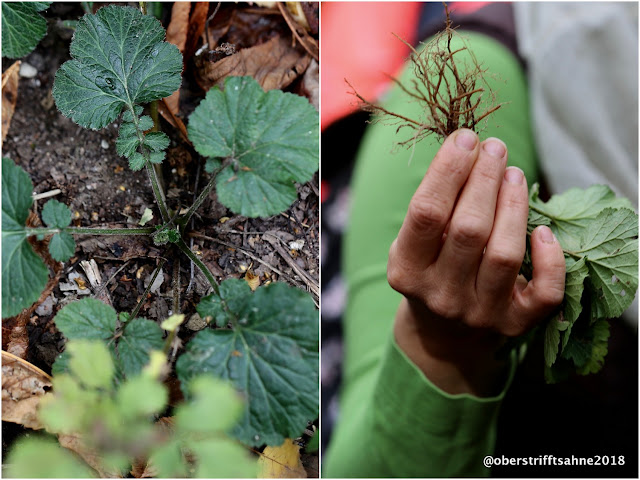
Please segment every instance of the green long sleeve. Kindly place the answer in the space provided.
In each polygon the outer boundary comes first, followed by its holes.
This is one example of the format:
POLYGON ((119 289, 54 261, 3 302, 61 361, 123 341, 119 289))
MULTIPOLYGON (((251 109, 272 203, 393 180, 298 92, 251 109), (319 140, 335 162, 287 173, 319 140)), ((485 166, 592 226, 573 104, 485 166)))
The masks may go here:
MULTIPOLYGON (((401 296, 390 288, 386 279, 386 266, 389 248, 401 226, 410 200, 439 147, 435 139, 424 140, 411 149, 393 147, 398 140, 395 127, 378 123, 369 127, 361 145, 352 184, 350 221, 345 240, 343 271, 347 282, 348 300, 344 328, 345 354, 339 420, 323 462, 323 477, 418 477, 485 476, 490 472, 482 464, 482 457, 492 453, 495 443, 497 417, 504 391, 498 397, 481 399, 467 395, 451 396, 439 390, 412 364, 395 343, 392 333, 392 324, 401 296)), ((518 166, 524 171, 530 184, 536 180, 536 159, 530 121, 526 80, 521 67, 512 53, 496 41, 483 35, 463 32, 469 47, 483 67, 501 78, 489 82, 497 94, 497 102, 507 102, 491 116, 486 130, 480 132, 481 139, 494 136, 504 140, 509 150, 509 164, 518 166)), ((419 118, 422 105, 407 102, 406 96, 396 86, 383 104, 386 108, 412 118, 419 118)), ((402 82, 410 82, 415 73, 408 67, 402 77, 402 82)), ((511 360, 511 378, 515 369, 515 361, 511 360)))

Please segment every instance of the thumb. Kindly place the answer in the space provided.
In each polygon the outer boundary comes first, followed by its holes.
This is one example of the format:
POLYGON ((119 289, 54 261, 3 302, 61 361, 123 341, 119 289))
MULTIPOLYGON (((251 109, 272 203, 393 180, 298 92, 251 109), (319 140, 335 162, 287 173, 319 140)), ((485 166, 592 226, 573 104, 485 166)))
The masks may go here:
POLYGON ((521 289, 516 289, 514 300, 515 316, 522 331, 514 333, 517 335, 525 332, 554 311, 562 302, 564 297, 566 266, 562 248, 548 226, 539 226, 531 234, 531 257, 533 269, 532 279, 521 289))

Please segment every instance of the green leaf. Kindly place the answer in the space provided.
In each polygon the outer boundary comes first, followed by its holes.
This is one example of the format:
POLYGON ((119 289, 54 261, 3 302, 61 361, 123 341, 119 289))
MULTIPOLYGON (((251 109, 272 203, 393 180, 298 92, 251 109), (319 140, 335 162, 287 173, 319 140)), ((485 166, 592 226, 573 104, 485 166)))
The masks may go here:
POLYGON ((545 360, 545 364, 548 368, 555 363, 559 349, 560 337, 560 331, 564 330, 568 327, 568 323, 558 320, 557 316, 548 322, 545 331, 544 350, 545 360))
POLYGON ((158 471, 157 478, 182 478, 187 477, 187 467, 181 450, 182 442, 177 439, 174 439, 153 449, 149 457, 149 462, 158 471))
POLYGON ((587 326, 581 325, 579 331, 575 330, 568 342, 562 353, 562 357, 572 360, 578 373, 584 375, 598 372, 604 364, 604 359, 607 353, 608 348, 609 328, 608 321, 601 319, 587 326))
POLYGON ((249 456, 245 448, 237 443, 225 438, 217 438, 200 441, 195 441, 189 442, 188 447, 191 452, 197 457, 196 465, 195 478, 256 478, 258 475, 258 469, 257 462, 249 456))
MULTIPOLYGON (((125 122, 133 122, 134 118, 130 110, 126 110, 123 114, 122 119, 125 122)), ((142 113, 144 109, 142 106, 137 105, 134 107, 134 111, 136 116, 140 116, 142 113)))
POLYGON ((136 151, 140 144, 134 124, 131 122, 123 122, 120 127, 119 132, 119 136, 116 142, 116 148, 118 155, 130 158, 136 151))
POLYGON ((86 339, 108 341, 114 336, 116 326, 117 316, 115 310, 111 307, 98 300, 89 298, 70 303, 61 309, 54 319, 56 326, 64 335, 68 340, 77 339, 86 339))
POLYGON ((216 87, 212 88, 190 117, 188 127, 189 137, 197 151, 207 157, 231 159, 229 164, 218 174, 216 186, 219 201, 236 213, 250 217, 269 216, 286 210, 296 198, 295 182, 307 182, 318 168, 318 113, 305 98, 275 89, 265 93, 252 77, 226 77, 224 92, 216 87))
POLYGON ((220 296, 213 294, 207 296, 202 299, 196 308, 201 317, 211 317, 214 321, 216 326, 221 327, 225 327, 229 321, 230 317, 228 312, 235 312, 240 310, 242 304, 245 300, 251 294, 251 290, 246 281, 238 279, 227 279, 219 286, 220 296))
POLYGON ((70 48, 72 60, 65 62, 56 74, 53 90, 53 95, 60 112, 85 128, 100 129, 115 121, 123 108, 133 109, 135 104, 150 102, 170 95, 179 88, 181 81, 182 57, 176 46, 164 41, 165 33, 159 21, 150 16, 143 15, 137 8, 110 5, 101 9, 95 14, 87 14, 79 21, 70 48))
POLYGON ((136 318, 128 323, 119 341, 117 346, 121 368, 125 375, 129 378, 141 372, 142 368, 149 362, 149 352, 152 350, 161 350, 163 347, 163 335, 162 330, 156 322, 141 318, 136 318))
POLYGON ((176 427, 184 432, 210 434, 215 434, 223 432, 231 428, 241 416, 243 410, 241 398, 229 383, 203 375, 191 380, 187 388, 191 398, 188 403, 184 404, 177 409, 175 416, 176 427), (216 405, 216 412, 224 412, 224 415, 216 414, 211 411, 211 405, 216 405))
POLYGON ((67 344, 65 350, 71 354, 69 365, 70 372, 87 387, 92 388, 102 388, 107 389, 110 387, 115 371, 111 355, 106 345, 100 341, 90 340, 81 340, 70 340, 67 344))
POLYGON ((76 245, 75 241, 71 235, 65 232, 54 234, 49 243, 49 251, 51 255, 55 260, 64 262, 71 258, 75 252, 76 245))
POLYGON ((139 117, 138 129, 142 132, 144 132, 153 128, 154 124, 154 123, 151 117, 147 115, 139 117))
POLYGON ((44 206, 42 210, 42 219, 47 226, 51 228, 64 228, 70 225, 72 217, 71 210, 64 204, 54 199, 50 199, 44 206))
POLYGON ((156 414, 163 410, 168 400, 168 394, 166 389, 162 383, 148 376, 139 376, 126 380, 120 387, 117 392, 116 399, 119 411, 124 413, 125 418, 134 418, 140 416, 146 416, 156 414))
POLYGON ((308 421, 318 416, 318 314, 311 298, 300 290, 277 282, 247 295, 244 302, 234 302, 234 311, 229 312, 228 321, 235 325, 233 330, 202 330, 188 344, 185 352, 177 362, 176 371, 183 385, 187 385, 191 379, 203 373, 208 373, 223 379, 229 379, 246 399, 242 420, 231 433, 244 443, 251 445, 279 445, 287 438, 294 438, 300 434, 308 421))
POLYGON ((48 280, 48 269, 42 260, 33 250, 27 239, 25 224, 32 202, 32 194, 33 186, 27 173, 7 158, 2 158, 2 314, 4 318, 14 316, 37 301, 48 280))
POLYGON ((149 132, 144 139, 144 144, 148 147, 154 152, 159 152, 164 150, 168 147, 169 143, 169 137, 165 134, 161 132, 149 132))
POLYGON ((129 166, 131 170, 136 171, 141 170, 145 165, 145 160, 142 154, 138 152, 133 152, 129 159, 129 166))
POLYGON ((46 10, 52 2, 2 2, 2 56, 10 58, 19 58, 25 56, 35 49, 37 45, 47 32, 47 24, 45 19, 38 12, 46 10))
POLYGON ((626 198, 617 198, 614 192, 606 185, 594 185, 586 189, 573 188, 562 194, 554 195, 546 204, 537 198, 537 190, 532 190, 530 201, 530 206, 534 211, 547 217, 551 222, 551 227, 559 242, 564 248, 570 250, 576 247, 581 235, 582 230, 605 208, 633 208, 626 198))
POLYGON ((593 318, 610 318, 619 317, 631 304, 638 286, 638 217, 632 210, 624 209, 605 209, 598 215, 585 232, 579 248, 575 253, 585 258, 589 273, 588 283, 591 291, 590 298, 593 318))
POLYGON ((149 156, 149 160, 151 163, 160 164, 164 160, 165 156, 165 152, 151 152, 149 156))
POLYGON ((56 440, 48 437, 38 436, 25 437, 17 440, 4 462, 4 476, 11 478, 91 478, 96 477, 94 471, 81 461, 67 449, 61 447, 56 440))

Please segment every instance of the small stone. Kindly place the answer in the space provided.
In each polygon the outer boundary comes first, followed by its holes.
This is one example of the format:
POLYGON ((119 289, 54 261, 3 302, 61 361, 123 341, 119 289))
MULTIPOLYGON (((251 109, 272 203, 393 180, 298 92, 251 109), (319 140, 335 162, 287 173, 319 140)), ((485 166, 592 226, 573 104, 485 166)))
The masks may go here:
POLYGON ((34 78, 38 73, 37 69, 31 65, 25 62, 22 62, 19 72, 20 77, 27 78, 34 78))
POLYGON ((105 150, 109 148, 109 145, 107 141, 103 139, 102 141, 101 139, 101 148, 105 149, 105 150))

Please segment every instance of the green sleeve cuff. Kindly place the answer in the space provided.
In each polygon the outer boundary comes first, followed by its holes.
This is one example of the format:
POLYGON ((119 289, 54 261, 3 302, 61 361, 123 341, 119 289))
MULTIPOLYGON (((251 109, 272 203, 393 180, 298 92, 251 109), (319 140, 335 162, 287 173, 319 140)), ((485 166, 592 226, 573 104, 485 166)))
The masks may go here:
POLYGON ((385 353, 375 389, 372 410, 372 429, 387 474, 402 477, 428 477, 488 476, 489 470, 482 463, 484 456, 492 454, 495 444, 498 414, 501 402, 514 376, 517 364, 514 352, 510 359, 509 374, 501 393, 495 397, 481 398, 467 394, 451 395, 438 388, 413 364, 392 339, 385 353))

